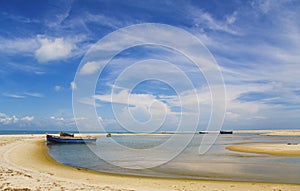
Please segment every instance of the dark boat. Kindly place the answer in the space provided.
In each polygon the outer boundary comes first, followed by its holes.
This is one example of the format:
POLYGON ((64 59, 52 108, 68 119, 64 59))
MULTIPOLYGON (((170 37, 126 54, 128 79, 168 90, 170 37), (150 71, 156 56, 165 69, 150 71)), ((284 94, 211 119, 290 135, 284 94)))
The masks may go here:
POLYGON ((89 143, 94 142, 98 139, 95 138, 93 138, 87 137, 88 138, 78 137, 62 136, 48 135, 47 133, 46 138, 47 142, 56 143, 89 143))
POLYGON ((208 132, 206 131, 199 131, 199 134, 208 134, 208 132))
POLYGON ((220 134, 233 134, 233 131, 220 131, 220 134))

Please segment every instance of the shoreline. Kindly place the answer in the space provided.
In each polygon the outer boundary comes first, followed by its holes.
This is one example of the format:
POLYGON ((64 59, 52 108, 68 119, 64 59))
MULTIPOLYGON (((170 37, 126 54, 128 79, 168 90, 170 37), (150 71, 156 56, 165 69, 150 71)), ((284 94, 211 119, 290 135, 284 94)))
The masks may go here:
POLYGON ((0 190, 11 189, 48 190, 48 189, 67 190, 112 190, 110 191, 119 190, 123 191, 134 190, 155 190, 159 191, 168 190, 223 190, 231 190, 235 191, 246 190, 300 190, 300 185, 296 184, 268 183, 246 182, 223 181, 209 180, 199 180, 177 179, 166 178, 144 177, 125 175, 108 174, 85 169, 72 167, 61 164, 54 160, 48 153, 48 149, 45 143, 45 135, 0 135, 0 167, 1 173, 0 180, 0 190))

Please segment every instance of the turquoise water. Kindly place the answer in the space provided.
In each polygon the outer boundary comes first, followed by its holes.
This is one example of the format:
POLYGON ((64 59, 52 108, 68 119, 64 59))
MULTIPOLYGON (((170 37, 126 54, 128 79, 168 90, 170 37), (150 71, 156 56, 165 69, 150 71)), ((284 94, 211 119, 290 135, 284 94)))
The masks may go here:
MULTIPOLYGON (((169 136, 124 136, 107 138, 102 136, 102 141, 97 144, 93 143, 88 146, 84 144, 49 144, 49 154, 60 163, 76 167, 85 168, 97 171, 110 173, 149 176, 178 178, 195 179, 225 180, 244 181, 272 182, 289 183, 300 183, 300 157, 283 157, 267 155, 235 152, 226 150, 226 146, 241 142, 266 142, 287 143, 291 142, 300 144, 300 137, 278 137, 264 136, 253 134, 244 134, 220 135, 215 143, 205 155, 198 155, 198 149, 203 135, 197 134, 182 153, 172 160, 164 164, 154 168, 144 169, 130 169, 118 167, 110 164, 100 158, 89 149, 92 148, 97 151, 97 149, 102 152, 111 152, 115 158, 111 159, 121 163, 128 163, 132 164, 140 162, 147 163, 155 162, 152 160, 162 160, 166 150, 162 150, 157 154, 157 158, 151 159, 146 156, 134 155, 130 154, 130 157, 124 150, 120 149, 111 148, 111 141, 116 141, 120 144, 137 149, 148 149, 158 145, 168 140, 169 136)), ((185 139, 186 135, 181 135, 180 138, 185 139)), ((167 149, 177 149, 175 146, 167 149)))

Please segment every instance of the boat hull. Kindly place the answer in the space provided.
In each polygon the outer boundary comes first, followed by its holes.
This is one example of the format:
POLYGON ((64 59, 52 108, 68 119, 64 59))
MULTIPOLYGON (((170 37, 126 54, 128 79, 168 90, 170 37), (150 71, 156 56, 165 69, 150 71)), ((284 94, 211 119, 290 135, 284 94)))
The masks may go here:
POLYGON ((233 131, 220 131, 220 134, 233 134, 233 131))
POLYGON ((58 137, 50 135, 48 135, 46 136, 47 142, 56 143, 72 143, 70 144, 75 143, 89 143, 94 142, 98 139, 94 138, 80 138, 62 137, 58 137))

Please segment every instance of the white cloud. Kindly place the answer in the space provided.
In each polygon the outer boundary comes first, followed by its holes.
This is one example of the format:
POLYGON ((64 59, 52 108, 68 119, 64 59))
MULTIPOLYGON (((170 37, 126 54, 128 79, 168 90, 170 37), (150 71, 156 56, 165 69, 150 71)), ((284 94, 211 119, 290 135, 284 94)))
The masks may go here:
POLYGON ((73 80, 70 84, 70 86, 71 90, 75 90, 77 87, 75 82, 73 80))
POLYGON ((34 120, 34 116, 26 116, 21 118, 22 121, 26 121, 29 122, 34 120))
POLYGON ((7 115, 5 113, 1 113, 0 111, 0 118, 7 117, 7 115))
POLYGON ((40 48, 35 51, 35 56, 38 61, 42 63, 50 61, 53 61, 57 60, 64 59, 70 56, 72 51, 75 47, 75 45, 71 42, 67 41, 63 38, 51 38, 39 35, 38 35, 37 39, 41 46, 40 47, 40 48))
POLYGON ((50 118, 51 120, 60 121, 64 121, 65 120, 64 117, 60 117, 52 116, 50 118))
POLYGON ((5 118, 8 119, 10 121, 14 122, 12 123, 17 123, 19 120, 19 118, 14 115, 10 118, 5 118))
POLYGON ((65 127, 71 128, 76 127, 76 122, 79 123, 88 123, 88 122, 87 118, 83 117, 79 117, 75 118, 72 116, 61 114, 63 115, 55 115, 51 116, 48 118, 44 120, 44 122, 50 125, 54 126, 65 127))
POLYGON ((28 123, 28 122, 32 122, 34 120, 34 116, 30 116, 18 117, 15 115, 9 116, 3 113, 0 113, 0 124, 7 125, 15 124, 19 124, 21 126, 28 123))
POLYGON ((99 70, 101 65, 97 62, 93 61, 92 62, 88 62, 84 64, 82 68, 80 69, 79 74, 84 75, 92 74, 98 71, 99 70))
MULTIPOLYGON (((124 105, 119 109, 115 110, 115 114, 119 116, 123 122, 130 123, 133 118, 138 121, 146 121, 151 118, 155 120, 160 120, 162 116, 168 115, 172 115, 174 114, 170 109, 168 105, 155 97, 154 95, 148 94, 130 94, 127 90, 123 90, 118 93, 111 95, 95 95, 95 99, 106 102, 110 102, 114 104, 119 104, 124 105)), ((119 108, 120 105, 116 107, 119 108)))
POLYGON ((112 95, 106 94, 108 95, 96 95, 94 96, 96 100, 98 100, 108 102, 123 104, 135 106, 148 107, 153 103, 157 101, 159 101, 154 95, 148 94, 130 94, 128 90, 123 90, 118 93, 112 95))
POLYGON ((1 123, 5 125, 12 123, 15 123, 19 121, 19 119, 14 115, 10 117, 8 116, 4 116, 0 117, 0 123, 1 123))
MULTIPOLYGON (((197 99, 193 98, 194 102, 188 105, 189 100, 186 99, 187 102, 178 99, 177 95, 171 96, 155 96, 151 94, 137 94, 131 93, 127 90, 123 90, 119 92, 112 95, 95 95, 95 99, 105 102, 110 102, 113 106, 115 119, 118 125, 121 125, 128 130, 133 131, 139 132, 144 131, 155 131, 155 128, 167 128, 170 130, 177 130, 179 123, 182 129, 193 131, 197 123, 198 117, 195 112, 195 107, 197 107, 197 99), (181 110, 175 109, 172 107, 181 107, 181 110)), ((101 108, 97 111, 101 116, 102 110, 101 108)), ((192 95, 188 97, 192 99, 192 95)), ((108 125, 104 121, 104 125, 108 125)), ((195 93, 193 96, 195 97, 195 93)))
POLYGON ((54 87, 55 92, 56 91, 60 91, 62 88, 62 87, 57 85, 55 86, 54 87))

